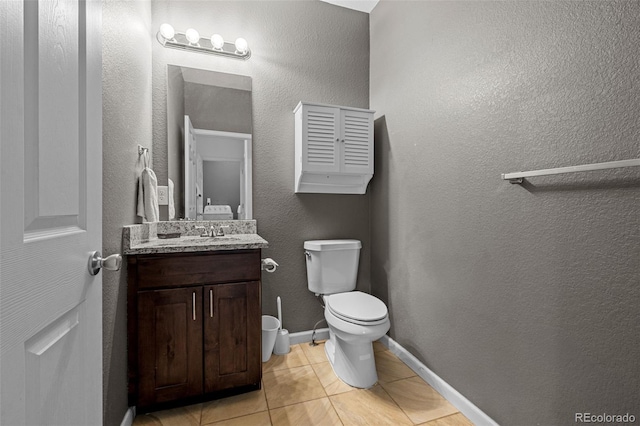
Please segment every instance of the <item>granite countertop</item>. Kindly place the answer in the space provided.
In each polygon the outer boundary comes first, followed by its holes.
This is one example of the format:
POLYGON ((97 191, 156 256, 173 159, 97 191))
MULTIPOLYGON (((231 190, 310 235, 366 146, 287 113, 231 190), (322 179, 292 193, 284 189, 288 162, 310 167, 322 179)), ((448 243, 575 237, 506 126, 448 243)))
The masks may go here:
POLYGON ((123 254, 128 255, 218 251, 224 250, 260 249, 268 247, 268 242, 256 233, 256 220, 235 220, 233 221, 179 221, 147 223, 140 225, 132 225, 123 227, 123 254), (217 231, 221 226, 225 226, 225 236, 215 237, 200 237, 202 230, 195 227, 203 227, 208 231, 212 225, 217 231), (157 238, 163 234, 180 234, 180 238, 157 238))

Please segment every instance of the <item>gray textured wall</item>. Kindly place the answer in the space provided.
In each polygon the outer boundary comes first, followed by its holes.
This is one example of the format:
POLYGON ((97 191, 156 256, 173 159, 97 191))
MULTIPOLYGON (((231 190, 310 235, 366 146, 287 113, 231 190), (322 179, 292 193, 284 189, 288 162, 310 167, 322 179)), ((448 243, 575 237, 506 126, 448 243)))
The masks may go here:
POLYGON ((376 173, 371 184, 372 291, 388 302, 391 314, 391 336, 499 423, 507 425, 574 423, 574 412, 640 414, 640 209, 640 173, 636 168, 536 178, 524 186, 512 185, 500 179, 500 173, 635 158, 640 154, 640 3, 634 1, 612 2, 382 2, 371 13, 371 108, 376 110, 376 173))
POLYGON ((229 205, 236 219, 237 219, 237 208, 240 203, 240 198, 241 170, 239 161, 203 161, 203 198, 205 206, 209 197, 212 205, 229 205))
POLYGON ((152 3, 153 28, 158 28, 161 23, 169 21, 178 31, 194 26, 202 35, 217 32, 230 41, 242 36, 248 40, 252 55, 248 62, 164 48, 157 42, 153 41, 153 106, 154 166, 161 185, 167 180, 166 129, 166 67, 171 64, 250 76, 252 80, 253 124, 253 206, 259 234, 269 241, 270 247, 262 255, 274 258, 281 265, 276 273, 263 275, 263 313, 274 314, 276 295, 282 296, 285 325, 291 332, 311 329, 323 316, 321 307, 307 288, 305 265, 302 246, 306 239, 337 238, 356 238, 362 240, 364 248, 361 258, 359 287, 368 290, 369 262, 369 195, 294 194, 294 124, 293 109, 300 100, 368 108, 369 84, 369 19, 367 14, 316 1, 295 2, 285 1, 196 1, 178 2, 158 1, 152 3))
POLYGON ((184 88, 185 113, 189 116, 195 128, 240 133, 252 134, 252 110, 251 91, 186 82, 184 88))
MULTIPOLYGON (((151 148, 152 127, 151 122, 151 7, 148 1, 116 1, 104 0, 103 6, 103 255, 121 253, 122 227, 138 222, 135 213, 138 163, 137 144, 151 148)), ((120 425, 127 408, 126 295, 126 262, 120 272, 103 271, 103 347, 104 425, 120 425)))

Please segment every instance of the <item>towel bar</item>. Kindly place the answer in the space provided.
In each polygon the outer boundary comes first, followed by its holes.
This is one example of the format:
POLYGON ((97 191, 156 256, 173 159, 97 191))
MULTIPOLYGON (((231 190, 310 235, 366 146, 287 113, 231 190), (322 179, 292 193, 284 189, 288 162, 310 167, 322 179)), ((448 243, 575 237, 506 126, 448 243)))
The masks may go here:
POLYGON ((617 168, 640 166, 640 159, 631 159, 627 160, 624 160, 573 166, 564 167, 531 171, 507 173, 501 175, 503 180, 509 180, 510 183, 515 184, 519 184, 523 183, 523 179, 529 177, 549 175, 599 170, 617 168))

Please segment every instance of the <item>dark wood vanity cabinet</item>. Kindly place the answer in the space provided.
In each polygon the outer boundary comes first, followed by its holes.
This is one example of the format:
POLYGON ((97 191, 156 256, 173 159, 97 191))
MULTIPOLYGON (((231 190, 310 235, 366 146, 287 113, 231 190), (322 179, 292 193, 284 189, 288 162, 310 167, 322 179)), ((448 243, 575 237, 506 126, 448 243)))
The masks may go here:
POLYGON ((261 314, 260 249, 249 250, 219 251, 183 254, 137 255, 128 257, 128 285, 129 403, 143 408, 182 400, 186 402, 223 396, 225 391, 259 389, 261 378, 261 314))

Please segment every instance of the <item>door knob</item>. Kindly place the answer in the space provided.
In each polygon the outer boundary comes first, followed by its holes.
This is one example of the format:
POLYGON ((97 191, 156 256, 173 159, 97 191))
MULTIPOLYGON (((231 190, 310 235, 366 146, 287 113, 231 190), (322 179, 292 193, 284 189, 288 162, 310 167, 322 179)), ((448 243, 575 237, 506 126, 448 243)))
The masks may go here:
POLYGON ((103 259, 101 253, 98 251, 94 251, 90 256, 89 261, 88 268, 91 275, 96 275, 103 267, 108 270, 116 271, 120 269, 122 262, 122 256, 119 254, 113 254, 103 259))

